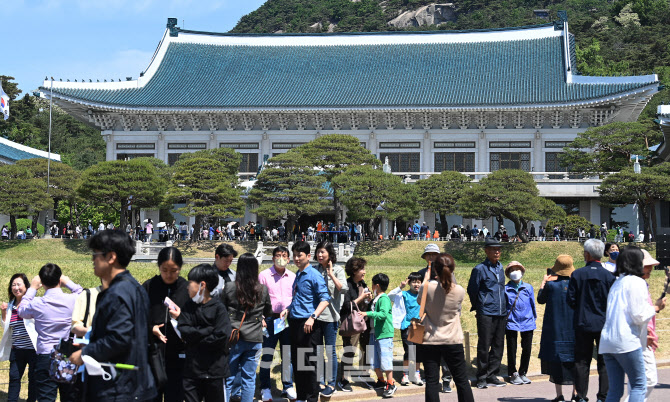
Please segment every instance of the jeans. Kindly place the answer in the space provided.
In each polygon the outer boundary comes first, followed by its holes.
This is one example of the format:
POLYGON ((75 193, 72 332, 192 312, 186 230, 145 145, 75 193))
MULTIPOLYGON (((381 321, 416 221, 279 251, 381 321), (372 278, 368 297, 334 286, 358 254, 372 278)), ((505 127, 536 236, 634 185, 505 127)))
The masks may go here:
MULTIPOLYGON (((490 316, 477 313, 476 317, 478 334, 477 353, 476 361, 477 367, 477 371, 476 376, 478 380, 484 380, 497 375, 500 367, 503 352, 505 328, 507 320, 505 316, 490 316)), ((454 371, 450 370, 454 376, 454 371)))
MULTIPOLYGON (((329 364, 318 365, 325 368, 325 377, 323 371, 324 370, 319 370, 319 381, 326 385, 333 387, 335 387, 336 376, 338 372, 338 361, 336 345, 337 338, 339 327, 339 322, 321 322, 321 326, 323 334, 323 345, 325 345, 325 351, 329 364)), ((317 347, 317 354, 320 360, 323 355, 323 347, 317 347)))
POLYGON ((230 349, 229 359, 230 375, 226 381, 226 393, 232 396, 233 383, 239 372, 241 384, 241 402, 253 402, 255 391, 255 376, 260 356, 262 352, 262 342, 249 342, 240 340, 230 349))
MULTIPOLYGON (((594 342, 598 351, 601 332, 588 332, 577 329, 575 331, 575 387, 578 398, 587 399, 591 359, 592 361, 594 342)), ((597 367, 599 378, 599 389, 597 395, 597 400, 605 401, 607 397, 609 384, 606 366, 602 355, 598 353, 597 362, 597 367)))
MULTIPOLYGON (((521 376, 527 374, 531 354, 533 334, 533 330, 521 332, 521 347, 522 351, 518 372, 521 376)), ((517 331, 506 330, 507 352, 508 375, 511 376, 517 371, 516 366, 517 338, 517 331)))
POLYGON ((609 383, 609 391, 607 397, 606 402, 618 402, 622 398, 624 391, 624 376, 627 376, 631 388, 629 402, 642 402, 645 400, 647 383, 645 372, 645 366, 642 349, 640 348, 630 352, 618 354, 604 354, 603 357, 607 368, 609 383))
POLYGON ((419 358, 424 365, 424 373, 426 382, 425 399, 426 402, 439 402, 441 387, 439 375, 439 369, 442 360, 445 361, 453 377, 457 390, 458 402, 474 402, 474 399, 471 387, 467 374, 467 368, 464 355, 463 344, 451 344, 449 345, 417 345, 419 358))
POLYGON ((316 402, 319 396, 319 392, 316 373, 316 345, 320 343, 322 338, 321 321, 315 321, 311 333, 305 333, 304 329, 304 325, 307 319, 295 319, 289 318, 289 329, 292 341, 291 346, 291 361, 293 366, 297 397, 298 400, 310 402, 316 402))
MULTIPOLYGON (((647 384, 647 388, 644 400, 646 402, 654 388, 658 383, 658 376, 655 355, 654 357, 654 352, 649 346, 643 351, 643 355, 645 366, 645 371, 647 384)), ((629 390, 629 394, 622 402, 629 402, 631 383, 630 385, 630 381, 628 386, 629 390)))
POLYGON ((274 351, 278 342, 280 343, 280 347, 282 367, 282 379, 283 391, 293 387, 292 376, 292 367, 290 363, 291 359, 290 352, 291 338, 288 328, 276 334, 274 332, 274 319, 269 316, 266 320, 268 336, 263 338, 263 353, 261 359, 262 364, 259 373, 261 389, 271 389, 270 370, 274 355, 274 351), (286 364, 288 371, 283 370, 286 364))
POLYGON ((28 378, 28 395, 27 402, 34 402, 36 399, 36 391, 35 368, 37 355, 34 349, 16 349, 12 348, 10 353, 9 384, 7 396, 7 402, 18 402, 21 386, 21 380, 25 371, 26 365, 29 365, 28 378))

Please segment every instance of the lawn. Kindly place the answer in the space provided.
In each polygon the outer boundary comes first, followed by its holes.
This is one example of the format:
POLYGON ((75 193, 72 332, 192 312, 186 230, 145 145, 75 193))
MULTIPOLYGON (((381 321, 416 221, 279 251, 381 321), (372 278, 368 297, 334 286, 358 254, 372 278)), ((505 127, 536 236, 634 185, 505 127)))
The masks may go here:
MULTIPOLYGON (((78 240, 40 240, 0 242, 0 284, 8 284, 12 273, 25 272, 30 279, 37 274, 41 266, 48 262, 56 263, 71 279, 85 287, 96 287, 100 281, 93 275, 90 253, 84 241, 78 240)), ((425 267, 425 263, 420 257, 427 242, 415 241, 382 241, 361 244, 355 254, 368 260, 366 279, 368 283, 377 272, 385 272, 390 278, 389 291, 395 287, 410 273, 425 267)), ((510 244, 504 246, 501 260, 504 265, 513 260, 519 260, 527 269, 523 280, 531 284, 537 292, 547 267, 552 266, 557 254, 568 254, 574 256, 576 268, 582 265, 582 249, 580 244, 571 242, 534 242, 529 244, 510 244)), ((471 269, 485 258, 482 243, 460 243, 438 242, 439 248, 452 254, 456 262, 456 278, 458 283, 466 287, 471 269)), ((474 313, 470 311, 470 302, 467 295, 463 303, 462 324, 464 330, 470 334, 471 374, 474 374, 474 358, 476 354, 476 325, 474 313)), ((660 337, 660 346, 656 354, 657 360, 670 359, 670 338, 667 334, 670 330, 670 322, 662 312, 657 323, 660 337)), ((185 257, 212 257, 217 244, 213 242, 205 242, 196 245, 180 244, 185 257)), ((157 274, 157 265, 148 263, 130 263, 129 270, 141 283, 157 274)), ((538 355, 544 306, 538 305, 537 330, 535 334, 530 373, 539 373, 538 355)), ((663 271, 654 271, 650 280, 650 289, 654 297, 660 296, 664 279, 663 271)), ((0 366, 0 389, 6 390, 8 364, 4 362, 0 366)), ((235 244, 236 249, 240 252, 255 250, 255 244, 235 244)), ((402 348, 398 331, 396 331, 396 355, 402 356, 402 348)), ((506 352, 500 374, 506 375, 506 352)), ((186 264, 181 274, 185 277, 192 266, 186 264)), ((0 301, 7 301, 7 295, 3 292, 0 301)), ((4 392, 0 392, 0 402, 5 396, 4 392)), ((26 390, 23 386, 22 397, 26 396, 26 390)), ((651 247, 650 252, 655 256, 655 249, 651 247)), ((288 269, 296 269, 291 264, 288 269)))

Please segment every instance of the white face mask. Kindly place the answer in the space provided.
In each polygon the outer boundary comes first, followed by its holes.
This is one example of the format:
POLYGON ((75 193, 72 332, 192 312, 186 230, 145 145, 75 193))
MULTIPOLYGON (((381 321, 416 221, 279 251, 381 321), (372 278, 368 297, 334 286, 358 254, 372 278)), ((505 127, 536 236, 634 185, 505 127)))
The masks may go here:
POLYGON ((196 294, 192 299, 196 304, 201 304, 204 299, 204 290, 200 285, 198 291, 196 294))
POLYGON ((517 282, 522 278, 523 274, 521 270, 514 270, 516 271, 512 271, 509 276, 512 281, 517 282))
POLYGON ((275 265, 276 267, 285 268, 288 264, 288 259, 283 257, 281 257, 275 260, 275 265))

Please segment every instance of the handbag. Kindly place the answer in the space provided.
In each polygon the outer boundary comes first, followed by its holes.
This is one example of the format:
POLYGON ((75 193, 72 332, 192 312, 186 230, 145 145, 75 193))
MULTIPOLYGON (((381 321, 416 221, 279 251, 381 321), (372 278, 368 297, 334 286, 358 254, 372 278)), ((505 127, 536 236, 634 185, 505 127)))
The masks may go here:
POLYGON ((342 321, 339 332, 341 336, 353 336, 360 333, 364 332, 367 328, 366 324, 365 319, 362 315, 354 313, 356 311, 360 311, 358 306, 356 303, 350 302, 351 306, 351 313, 342 321))
POLYGON ((233 329, 230 336, 228 344, 230 348, 231 347, 235 346, 238 341, 239 341, 240 331, 244 322, 248 308, 247 306, 244 313, 238 329, 233 329))
POLYGON ((160 389, 166 384, 168 380, 167 376, 165 359, 163 351, 159 344, 155 342, 151 342, 149 349, 149 362, 151 369, 153 375, 156 383, 156 387, 160 389))
POLYGON ((68 357, 79 348, 74 346, 71 338, 67 339, 62 339, 57 347, 54 347, 50 355, 49 372, 49 377, 54 381, 59 383, 70 384, 75 383, 77 376, 76 374, 79 366, 69 361, 68 357))
MULTIPOLYGON (((410 325, 408 328, 408 333, 407 340, 413 343, 418 344, 423 344, 423 342, 425 331, 425 325, 422 323, 426 316, 425 312, 425 308, 427 293, 427 286, 429 279, 425 279, 422 285, 423 289, 420 305, 420 309, 419 318, 414 318, 410 321, 410 325)), ((428 263, 428 268, 426 277, 430 279, 431 271, 431 262, 428 263)))

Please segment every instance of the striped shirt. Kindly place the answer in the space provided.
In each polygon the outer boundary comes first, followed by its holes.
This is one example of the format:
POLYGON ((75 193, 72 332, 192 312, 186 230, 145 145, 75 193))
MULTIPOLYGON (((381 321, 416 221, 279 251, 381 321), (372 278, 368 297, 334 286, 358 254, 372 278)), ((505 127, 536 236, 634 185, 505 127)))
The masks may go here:
POLYGON ((25 327, 23 319, 18 314, 17 307, 12 307, 10 322, 10 327, 12 330, 12 347, 16 349, 34 349, 33 344, 25 327))

